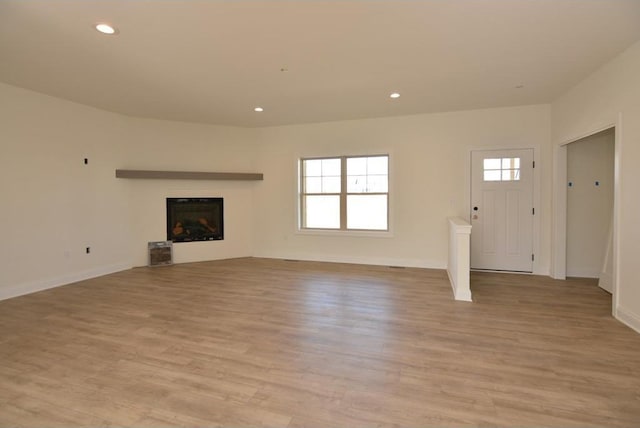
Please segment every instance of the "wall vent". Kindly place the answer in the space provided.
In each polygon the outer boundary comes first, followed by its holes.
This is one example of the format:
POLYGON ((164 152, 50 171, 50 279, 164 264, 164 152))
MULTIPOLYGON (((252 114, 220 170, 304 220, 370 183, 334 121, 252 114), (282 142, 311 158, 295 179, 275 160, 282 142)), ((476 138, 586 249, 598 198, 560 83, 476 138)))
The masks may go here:
POLYGON ((153 267, 156 266, 161 266, 170 265, 173 263, 172 256, 172 241, 156 241, 154 242, 148 242, 148 250, 149 256, 148 261, 148 265, 153 267))

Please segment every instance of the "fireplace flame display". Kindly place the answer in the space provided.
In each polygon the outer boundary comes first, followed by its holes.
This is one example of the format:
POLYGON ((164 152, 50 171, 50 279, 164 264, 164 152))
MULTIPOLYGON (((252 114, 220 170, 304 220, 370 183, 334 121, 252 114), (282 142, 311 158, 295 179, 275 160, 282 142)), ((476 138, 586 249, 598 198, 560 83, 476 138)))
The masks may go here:
POLYGON ((167 240, 175 242, 186 242, 201 241, 224 240, 223 217, 223 198, 167 198, 167 240))

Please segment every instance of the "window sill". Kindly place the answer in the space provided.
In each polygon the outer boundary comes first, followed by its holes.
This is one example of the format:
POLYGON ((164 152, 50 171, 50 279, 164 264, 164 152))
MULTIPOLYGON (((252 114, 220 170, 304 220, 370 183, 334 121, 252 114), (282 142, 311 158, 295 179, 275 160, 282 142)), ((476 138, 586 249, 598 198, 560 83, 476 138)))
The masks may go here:
POLYGON ((372 231, 342 230, 320 229, 297 229, 295 233, 299 235, 320 236, 349 237, 376 238, 394 238, 392 231, 372 231))

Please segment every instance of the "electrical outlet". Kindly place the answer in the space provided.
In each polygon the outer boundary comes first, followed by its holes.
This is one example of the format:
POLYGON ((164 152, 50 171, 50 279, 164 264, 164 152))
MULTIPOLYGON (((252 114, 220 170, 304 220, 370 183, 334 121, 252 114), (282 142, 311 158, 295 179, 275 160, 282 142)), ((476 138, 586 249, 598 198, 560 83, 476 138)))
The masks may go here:
POLYGON ((90 247, 86 247, 86 254, 90 254, 90 247))

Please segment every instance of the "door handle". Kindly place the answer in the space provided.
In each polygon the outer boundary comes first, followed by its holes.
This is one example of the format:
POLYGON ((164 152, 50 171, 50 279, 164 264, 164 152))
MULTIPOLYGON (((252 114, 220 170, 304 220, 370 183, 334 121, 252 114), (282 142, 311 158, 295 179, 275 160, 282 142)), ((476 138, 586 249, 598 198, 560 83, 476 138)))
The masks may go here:
POLYGON ((478 207, 476 205, 475 207, 474 205, 473 210, 477 212, 478 211, 478 207))

